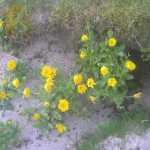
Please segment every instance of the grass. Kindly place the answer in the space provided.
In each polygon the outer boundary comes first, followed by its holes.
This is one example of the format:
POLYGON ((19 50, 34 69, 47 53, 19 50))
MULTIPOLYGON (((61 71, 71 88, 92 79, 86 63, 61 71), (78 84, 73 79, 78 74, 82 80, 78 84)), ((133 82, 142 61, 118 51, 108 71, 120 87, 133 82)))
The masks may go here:
POLYGON ((145 113, 145 110, 138 109, 131 112, 126 112, 119 114, 119 116, 108 122, 103 124, 99 124, 96 130, 93 134, 87 135, 87 137, 85 137, 81 143, 76 144, 77 150, 96 150, 98 144, 108 137, 113 135, 120 136, 124 135, 125 134, 130 131, 137 133, 140 133, 149 128, 149 120, 150 122, 149 112, 145 113))
POLYGON ((7 122, 7 123, 0 122, 0 150, 7 150, 8 148, 12 148, 12 146, 14 146, 20 143, 20 139, 19 141, 18 136, 19 130, 18 125, 13 124, 15 123, 11 123, 7 122))
POLYGON ((50 28, 55 27, 62 28, 64 31, 64 28, 73 31, 74 38, 76 39, 82 34, 80 33, 87 32, 85 28, 87 24, 93 25, 94 30, 98 35, 102 37, 108 29, 112 29, 118 38, 125 42, 129 47, 127 48, 134 49, 141 49, 141 51, 146 60, 150 60, 150 55, 149 42, 150 38, 149 34, 150 30, 150 24, 147 22, 150 22, 150 0, 123 0, 125 1, 119 0, 91 0, 61 0, 53 9, 49 20, 50 28))

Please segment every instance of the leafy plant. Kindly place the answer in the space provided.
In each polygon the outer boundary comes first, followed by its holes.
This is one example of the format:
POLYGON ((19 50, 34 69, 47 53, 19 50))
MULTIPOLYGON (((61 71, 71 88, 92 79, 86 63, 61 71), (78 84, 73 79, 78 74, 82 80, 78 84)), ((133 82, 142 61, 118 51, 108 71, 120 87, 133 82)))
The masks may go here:
POLYGON ((39 88, 35 88, 34 91, 34 95, 38 100, 39 98, 39 104, 35 107, 29 108, 24 111, 25 113, 29 118, 29 119, 33 121, 34 123, 33 127, 38 128, 42 131, 41 132, 47 136, 49 136, 49 131, 52 129, 56 129, 60 134, 66 131, 66 127, 60 122, 63 122, 62 117, 62 115, 69 111, 70 107, 70 103, 68 99, 69 97, 66 92, 66 95, 65 93, 66 89, 64 86, 65 83, 63 79, 61 78, 60 77, 58 72, 57 69, 48 65, 43 65, 39 72, 39 77, 41 80, 41 82, 39 88))
POLYGON ((131 72, 135 70, 136 66, 134 62, 130 61, 127 54, 126 54, 124 45, 120 44, 113 36, 113 35, 112 31, 108 32, 108 38, 105 39, 103 43, 102 40, 100 43, 96 42, 95 41, 94 37, 93 32, 89 32, 88 36, 87 34, 86 34, 81 37, 82 43, 83 41, 83 46, 80 50, 78 59, 77 64, 77 73, 75 73, 73 78, 74 80, 74 86, 75 92, 73 93, 77 92, 80 95, 84 95, 85 97, 91 101, 95 102, 99 100, 101 101, 104 100, 108 100, 112 103, 116 104, 117 108, 121 107, 127 95, 128 90, 127 81, 134 79, 131 73, 131 72))
POLYGON ((1 83, 0 86, 0 109, 2 110, 13 109, 13 107, 11 103, 11 99, 13 99, 15 97, 24 95, 24 87, 26 83, 27 70, 27 66, 22 62, 14 60, 9 60, 7 63, 6 72, 4 78, 1 83))
POLYGON ((15 70, 14 71, 14 75, 16 78, 17 76, 19 80, 25 82, 26 79, 28 75, 29 70, 28 66, 25 62, 18 60, 17 62, 17 66, 15 70))
POLYGON ((6 149, 11 148, 16 145, 19 144, 20 139, 18 139, 19 133, 19 129, 18 125, 11 121, 9 121, 6 123, 0 122, 0 150, 8 150, 6 149))

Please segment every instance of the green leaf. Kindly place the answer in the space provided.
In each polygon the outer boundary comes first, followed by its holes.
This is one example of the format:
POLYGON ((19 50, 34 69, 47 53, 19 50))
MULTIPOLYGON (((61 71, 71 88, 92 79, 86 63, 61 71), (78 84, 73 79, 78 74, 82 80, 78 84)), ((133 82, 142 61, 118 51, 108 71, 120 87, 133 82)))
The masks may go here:
POLYGON ((110 30, 107 32, 108 38, 114 37, 113 36, 113 32, 114 31, 110 30))

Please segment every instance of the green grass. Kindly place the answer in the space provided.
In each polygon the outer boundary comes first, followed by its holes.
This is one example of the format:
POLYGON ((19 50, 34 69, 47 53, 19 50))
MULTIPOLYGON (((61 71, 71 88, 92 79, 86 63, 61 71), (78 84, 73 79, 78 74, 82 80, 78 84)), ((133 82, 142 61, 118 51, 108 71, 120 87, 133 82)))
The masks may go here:
POLYGON ((113 135, 122 136, 126 133, 130 131, 137 133, 140 133, 149 128, 150 124, 149 125, 150 117, 149 112, 145 113, 145 110, 138 109, 131 112, 126 112, 119 114, 119 116, 108 122, 103 124, 99 124, 96 130, 93 134, 87 135, 88 136, 84 138, 81 143, 77 143, 77 150, 96 150, 98 144, 108 137, 113 135))
POLYGON ((17 77, 20 81, 24 81, 24 83, 27 77, 28 77, 29 69, 27 63, 28 62, 24 62, 19 60, 17 63, 17 66, 14 72, 14 77, 17 77))
POLYGON ((18 125, 17 125, 13 123, 6 123, 0 122, 0 150, 7 150, 8 148, 12 148, 12 146, 14 146, 18 144, 19 144, 19 140, 18 137, 19 139, 18 135, 19 131, 18 125))

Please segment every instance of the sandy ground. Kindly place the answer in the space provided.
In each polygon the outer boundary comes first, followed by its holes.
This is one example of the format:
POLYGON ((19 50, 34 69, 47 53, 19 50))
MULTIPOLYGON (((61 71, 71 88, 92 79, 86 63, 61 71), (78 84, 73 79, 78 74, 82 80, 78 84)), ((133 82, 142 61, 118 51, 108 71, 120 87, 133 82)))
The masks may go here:
POLYGON ((88 133, 90 133, 94 131, 96 127, 97 123, 107 121, 108 115, 110 115, 110 110, 101 108, 99 112, 94 114, 91 118, 88 119, 80 118, 68 115, 64 118, 66 126, 67 126, 69 131, 65 134, 59 137, 56 131, 51 131, 50 134, 50 140, 45 137, 41 135, 40 131, 32 127, 32 122, 28 122, 24 116, 19 115, 22 110, 30 105, 34 105, 36 100, 24 100, 21 98, 19 98, 12 101, 15 108, 13 111, 7 111, 2 114, 1 113, 0 120, 5 121, 11 119, 18 122, 20 124, 21 130, 21 135, 20 137, 23 142, 18 148, 11 148, 8 150, 27 150, 25 149, 32 150, 73 150, 74 144, 80 141, 81 137, 88 133))
POLYGON ((99 149, 100 150, 149 150, 150 144, 150 131, 147 131, 141 135, 139 135, 132 133, 128 134, 122 137, 112 136, 111 136, 104 141, 104 142, 100 144, 99 149))
POLYGON ((59 34, 52 34, 50 33, 43 36, 38 37, 32 41, 31 42, 23 51, 23 52, 20 53, 19 58, 25 61, 25 62, 27 61, 31 68, 34 69, 39 67, 40 65, 45 64, 49 64, 56 67, 61 70, 63 70, 64 73, 68 73, 72 71, 74 64, 75 57, 75 53, 69 40, 69 36, 66 36, 65 33, 59 34))

